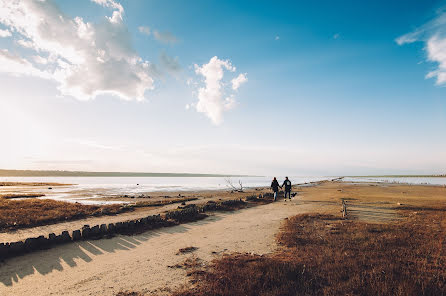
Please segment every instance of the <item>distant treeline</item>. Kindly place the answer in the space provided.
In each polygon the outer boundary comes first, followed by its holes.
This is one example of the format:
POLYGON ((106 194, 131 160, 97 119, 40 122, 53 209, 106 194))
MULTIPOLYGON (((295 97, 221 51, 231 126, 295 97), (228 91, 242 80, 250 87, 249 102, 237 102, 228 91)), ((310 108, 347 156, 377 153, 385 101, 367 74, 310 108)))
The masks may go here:
POLYGON ((38 170, 10 170, 0 169, 0 177, 240 177, 243 175, 233 175, 211 174, 203 174, 181 173, 149 173, 127 172, 90 172, 80 171, 38 170))

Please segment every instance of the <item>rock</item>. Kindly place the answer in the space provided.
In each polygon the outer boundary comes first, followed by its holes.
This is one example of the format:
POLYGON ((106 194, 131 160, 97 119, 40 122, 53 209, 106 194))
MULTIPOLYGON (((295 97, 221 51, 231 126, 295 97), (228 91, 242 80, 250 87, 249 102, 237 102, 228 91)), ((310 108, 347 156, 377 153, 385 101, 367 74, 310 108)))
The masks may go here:
POLYGON ((95 225, 95 226, 91 228, 91 236, 95 236, 95 237, 99 235, 100 233, 100 227, 99 225, 95 225))
POLYGON ((106 224, 101 224, 100 227, 100 233, 105 235, 106 233, 107 235, 107 228, 106 224))
POLYGON ((116 228, 115 224, 111 223, 109 223, 107 229, 109 234, 112 234, 116 232, 116 228))
POLYGON ((50 233, 48 237, 48 240, 50 244, 56 243, 56 235, 54 233, 50 233))
POLYGON ((122 222, 118 222, 116 223, 115 224, 115 229, 116 233, 120 233, 122 231, 123 227, 123 223, 122 222))
POLYGON ((68 242, 71 241, 71 238, 68 231, 63 231, 61 235, 60 234, 60 239, 62 243, 68 242))
POLYGON ((122 231, 126 231, 129 227, 129 223, 128 221, 124 221, 123 223, 122 221, 121 229, 122 231))
POLYGON ((24 243, 24 248, 29 251, 37 249, 37 238, 27 238, 24 243))
POLYGON ((21 241, 17 241, 19 242, 14 242, 10 243, 9 248, 11 254, 19 254, 23 252, 24 252, 25 248, 24 246, 25 246, 23 242, 21 241))
POLYGON ((87 225, 83 227, 82 230, 82 238, 84 239, 88 239, 91 235, 91 230, 89 226, 87 225))
POLYGON ((10 253, 9 247, 10 249, 9 243, 0 243, 0 259, 2 258, 6 258, 10 253))
POLYGON ((74 241, 81 240, 82 237, 81 232, 80 230, 74 230, 72 233, 72 240, 74 241))
POLYGON ((37 238, 37 244, 40 249, 44 249, 48 247, 49 243, 48 239, 46 238, 42 235, 37 238))

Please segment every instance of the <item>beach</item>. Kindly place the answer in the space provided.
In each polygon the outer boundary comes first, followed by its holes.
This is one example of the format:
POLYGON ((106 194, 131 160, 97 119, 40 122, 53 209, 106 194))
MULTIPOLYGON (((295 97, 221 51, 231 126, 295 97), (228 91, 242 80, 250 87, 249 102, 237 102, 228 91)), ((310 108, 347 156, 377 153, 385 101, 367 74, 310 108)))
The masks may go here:
MULTIPOLYGON (((70 243, 4 260, 0 266, 0 294, 11 295, 114 295, 121 291, 135 291, 150 295, 169 295, 176 290, 193 285, 186 268, 182 267, 186 259, 194 260, 201 265, 207 265, 213 260, 234 252, 263 255, 270 254, 281 248, 277 243, 276 236, 287 219, 299 214, 314 213, 340 216, 342 199, 347 203, 348 220, 357 220, 379 225, 396 223, 405 217, 399 212, 403 209, 446 206, 446 188, 439 186, 338 182, 325 181, 311 186, 304 186, 292 189, 299 194, 290 201, 284 202, 281 198, 278 202, 265 204, 229 212, 216 212, 202 220, 154 230, 129 236, 119 235, 109 239, 90 240, 70 243), (193 251, 182 254, 179 250, 188 247, 194 247, 193 251)), ((218 199, 231 197, 231 193, 221 194, 214 192, 207 192, 218 199)), ((160 212, 167 210, 161 207, 149 211, 160 212)), ((266 192, 266 188, 258 188, 255 192, 266 192)), ((9 232, 9 239, 13 238, 13 234, 9 232)), ((126 213, 125 215, 136 215, 136 213, 126 213)), ((121 216, 116 214, 113 219, 121 216)))

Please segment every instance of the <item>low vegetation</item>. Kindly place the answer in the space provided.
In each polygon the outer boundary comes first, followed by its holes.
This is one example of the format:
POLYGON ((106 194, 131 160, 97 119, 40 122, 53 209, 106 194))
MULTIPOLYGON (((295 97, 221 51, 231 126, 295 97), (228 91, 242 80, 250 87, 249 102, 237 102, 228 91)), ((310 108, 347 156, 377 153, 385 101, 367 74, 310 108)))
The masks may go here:
POLYGON ((446 208, 432 208, 426 209, 413 209, 407 208, 400 213, 406 216, 403 221, 392 224, 368 224, 357 221, 346 221, 332 215, 300 215, 287 220, 277 239, 283 247, 272 255, 264 256, 245 254, 231 254, 215 261, 207 268, 191 273, 192 281, 195 285, 190 289, 173 293, 177 296, 208 295, 272 295, 446 295, 446 208))
POLYGON ((41 197, 45 196, 45 194, 39 193, 19 193, 17 194, 8 193, 4 194, 0 194, 0 198, 10 199, 23 198, 34 198, 41 197))
POLYGON ((191 247, 180 248, 176 255, 184 254, 193 252, 197 250, 198 248, 193 246, 189 246, 191 247))
POLYGON ((80 219, 89 216, 96 216, 114 214, 120 213, 126 209, 118 205, 104 205, 100 206, 92 205, 84 205, 77 203, 71 203, 52 200, 42 199, 12 200, 0 198, 0 231, 28 227, 50 224, 63 221, 80 219))
POLYGON ((183 198, 167 199, 156 201, 143 201, 137 202, 134 204, 129 205, 129 207, 152 207, 169 205, 170 204, 181 203, 189 201, 198 200, 198 198, 194 197, 188 197, 190 198, 185 197, 183 198))

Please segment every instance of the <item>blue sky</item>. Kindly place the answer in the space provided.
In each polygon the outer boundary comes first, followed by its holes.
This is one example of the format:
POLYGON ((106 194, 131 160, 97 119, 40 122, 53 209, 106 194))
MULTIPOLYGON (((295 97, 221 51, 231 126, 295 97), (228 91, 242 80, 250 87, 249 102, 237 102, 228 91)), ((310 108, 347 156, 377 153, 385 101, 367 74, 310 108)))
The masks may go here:
POLYGON ((136 1, 89 0, 75 1, 43 1, 21 0, 14 4, 9 1, 0 1, 0 80, 2 87, 0 123, 4 128, 5 145, 1 145, 0 167, 14 169, 52 169, 124 171, 315 175, 428 173, 444 173, 446 165, 446 77, 446 30, 445 1, 317 1, 136 1))

